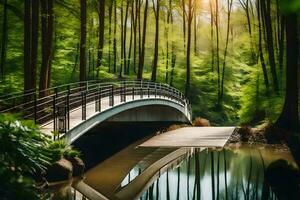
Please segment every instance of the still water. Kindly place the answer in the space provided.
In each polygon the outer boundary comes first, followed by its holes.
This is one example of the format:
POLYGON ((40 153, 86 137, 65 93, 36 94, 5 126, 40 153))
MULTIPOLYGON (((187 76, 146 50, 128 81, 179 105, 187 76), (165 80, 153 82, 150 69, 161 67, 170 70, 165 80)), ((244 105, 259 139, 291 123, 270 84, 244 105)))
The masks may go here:
MULTIPOLYGON (((79 191, 85 191, 85 187, 92 188, 92 190, 111 199, 174 200, 180 199, 184 200, 201 199, 207 200, 217 199, 299 199, 299 176, 298 169, 290 152, 282 146, 260 145, 228 145, 224 148, 220 149, 196 148, 142 148, 137 146, 148 138, 150 133, 154 133, 155 129, 139 127, 135 125, 130 131, 122 126, 116 129, 118 133, 109 138, 106 134, 110 126, 101 129, 104 134, 91 134, 86 136, 74 145, 82 150, 84 159, 88 161, 85 176, 80 185, 73 184, 77 194, 81 195, 79 191), (137 137, 129 139, 125 137, 127 131, 139 132, 146 129, 147 134, 132 134, 137 137), (108 154, 107 147, 114 144, 125 143, 108 154)), ((73 190, 72 197, 81 200, 82 196, 76 198, 73 190)), ((89 197, 88 193, 83 196, 89 197)))

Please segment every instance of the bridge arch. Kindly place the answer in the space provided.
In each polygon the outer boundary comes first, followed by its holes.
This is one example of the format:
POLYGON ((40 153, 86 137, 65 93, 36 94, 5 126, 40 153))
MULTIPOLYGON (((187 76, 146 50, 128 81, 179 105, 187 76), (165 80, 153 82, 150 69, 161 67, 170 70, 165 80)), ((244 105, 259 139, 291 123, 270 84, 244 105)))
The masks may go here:
POLYGON ((67 142, 71 144, 75 141, 81 136, 96 126, 100 124, 105 121, 112 121, 141 122, 147 122, 164 121, 181 122, 190 123, 190 114, 188 110, 185 106, 173 101, 169 99, 160 99, 151 98, 147 99, 140 99, 132 101, 117 105, 111 108, 99 113, 79 124, 75 127, 70 130, 65 134, 65 138, 67 142))

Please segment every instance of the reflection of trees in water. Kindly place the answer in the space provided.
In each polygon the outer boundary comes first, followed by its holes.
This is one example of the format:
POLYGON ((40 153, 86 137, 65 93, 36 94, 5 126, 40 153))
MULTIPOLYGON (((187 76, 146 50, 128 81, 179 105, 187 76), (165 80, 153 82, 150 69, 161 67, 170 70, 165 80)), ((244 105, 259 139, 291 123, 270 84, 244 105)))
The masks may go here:
POLYGON ((156 180, 142 196, 141 199, 177 199, 194 199, 237 199, 235 200, 243 199, 247 200, 254 199, 300 199, 299 190, 299 172, 285 160, 276 160, 267 165, 259 149, 257 150, 254 149, 245 151, 226 149, 207 149, 203 151, 196 149, 191 157, 187 157, 180 165, 173 169, 169 169, 156 180), (165 190, 165 194, 161 193, 165 190))

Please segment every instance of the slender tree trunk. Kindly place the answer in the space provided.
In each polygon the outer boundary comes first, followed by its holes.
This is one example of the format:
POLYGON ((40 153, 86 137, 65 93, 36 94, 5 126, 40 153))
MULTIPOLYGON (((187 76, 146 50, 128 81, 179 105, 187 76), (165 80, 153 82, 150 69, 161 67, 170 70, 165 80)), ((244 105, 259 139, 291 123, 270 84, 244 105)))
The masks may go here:
POLYGON ((126 0, 126 8, 125 12, 124 27, 124 40, 123 38, 124 46, 123 44, 124 49, 123 54, 124 52, 123 60, 124 58, 124 73, 126 73, 127 69, 126 71, 127 61, 127 55, 126 51, 127 45, 127 22, 128 16, 129 4, 129 0, 126 0))
POLYGON ((286 66, 286 87, 285 102, 283 107, 282 112, 277 121, 276 124, 278 127, 288 129, 288 130, 293 129, 297 129, 299 124, 298 109, 298 56, 299 51, 298 26, 298 18, 297 14, 290 13, 286 17, 286 55, 287 53, 286 61, 287 59, 286 66))
POLYGON ((124 18, 124 13, 123 9, 124 5, 124 0, 121 0, 120 16, 121 20, 121 32, 120 36, 121 48, 121 60, 119 72, 119 77, 122 77, 123 70, 124 58, 124 26, 123 22, 124 18))
POLYGON ((220 105, 220 92, 221 94, 220 87, 220 67, 219 50, 219 0, 215 0, 216 4, 215 20, 216 34, 216 51, 217 71, 218 81, 217 79, 218 91, 218 105, 220 105))
POLYGON ((262 68, 264 79, 265 86, 267 91, 269 90, 269 82, 267 70, 264 58, 262 44, 262 35, 261 18, 261 14, 260 1, 262 0, 258 0, 257 3, 257 10, 258 24, 258 28, 259 34, 258 32, 259 39, 258 43, 259 53, 260 60, 262 68))
POLYGON ((233 2, 233 0, 227 0, 227 27, 226 38, 224 54, 223 62, 222 73, 221 87, 220 100, 224 99, 223 98, 224 92, 224 82, 225 74, 226 62, 227 54, 229 39, 230 24, 231 18, 231 14, 233 2))
POLYGON ((211 62, 212 72, 214 72, 214 54, 215 56, 214 49, 214 28, 213 30, 214 24, 214 19, 213 8, 212 1, 209 1, 210 11, 210 28, 211 44, 211 62))
POLYGON ((109 39, 108 44, 109 42, 108 57, 108 71, 111 72, 111 52, 112 36, 112 13, 113 5, 113 1, 110 1, 109 4, 109 32, 108 30, 109 34, 109 39))
POLYGON ((35 88, 32 82, 33 78, 32 76, 33 72, 33 69, 31 68, 31 64, 30 60, 31 56, 31 1, 29 0, 25 0, 24 3, 24 92, 26 92, 35 88))
POLYGON ((197 55, 197 2, 199 1, 194 0, 194 54, 197 55))
POLYGON ((32 16, 31 39, 31 65, 32 73, 31 77, 32 77, 31 83, 35 89, 36 87, 36 73, 38 57, 38 49, 39 31, 39 2, 38 0, 36 1, 32 1, 32 16))
POLYGON ((191 39, 192 26, 193 14, 193 4, 192 0, 189 0, 188 7, 188 15, 187 19, 188 23, 187 26, 188 30, 187 37, 187 44, 186 65, 187 63, 186 70, 186 78, 185 89, 185 93, 188 97, 190 94, 190 80, 191 68, 190 57, 191 39))
POLYGON ((4 79, 4 74, 6 62, 6 56, 7 42, 8 32, 7 27, 8 29, 7 22, 7 0, 4 0, 3 9, 3 16, 2 27, 1 50, 0 67, 0 79, 4 79))
POLYGON ((114 58, 113 73, 116 73, 117 69, 117 42, 116 38, 117 26, 117 11, 116 0, 114 0, 114 33, 113 46, 114 58))
MULTIPOLYGON (((172 59, 171 57, 171 72, 170 81, 170 85, 173 86, 174 74, 176 62, 176 55, 174 51, 175 51, 174 37, 173 36, 174 32, 173 19, 173 15, 171 12, 171 22, 172 34, 171 55, 172 59)), ((170 1, 171 3, 171 0, 170 1)))
POLYGON ((160 4, 160 0, 158 0, 156 2, 156 7, 155 4, 154 0, 153 2, 153 6, 155 18, 155 39, 154 56, 152 70, 151 81, 156 81, 157 66, 158 60, 158 52, 159 34, 159 22, 160 4))
POLYGON ((100 0, 99 3, 98 13, 99 27, 98 49, 97 62, 97 79, 99 79, 99 74, 100 68, 102 64, 103 53, 104 39, 105 21, 105 0, 100 0))
POLYGON ((142 44, 141 51, 139 58, 139 65, 137 77, 138 80, 142 80, 143 76, 144 61, 145 53, 145 46, 146 38, 147 24, 148 8, 148 0, 145 0, 145 6, 144 15, 143 32, 142 44))
POLYGON ((80 79, 78 80, 82 81, 85 81, 86 79, 86 0, 80 0, 81 12, 81 26, 80 43, 80 79))
MULTIPOLYGON (((134 36, 134 42, 133 49, 134 47, 133 54, 133 69, 135 74, 136 72, 136 63, 137 47, 137 18, 138 14, 139 4, 138 0, 136 0, 135 3, 135 8, 134 21, 133 19, 134 25, 133 24, 134 30, 133 29, 134 36)), ((134 6, 134 3, 133 4, 134 6)))
POLYGON ((184 49, 186 48, 186 13, 185 4, 185 0, 181 0, 182 7, 183 15, 182 13, 183 23, 183 35, 184 49))
POLYGON ((273 39, 273 35, 271 17, 271 4, 270 0, 265 0, 267 1, 261 1, 261 5, 264 12, 263 13, 265 20, 266 29, 267 47, 268 48, 269 60, 271 71, 273 82, 273 87, 275 92, 277 93, 279 89, 277 76, 275 59, 274 50, 273 39))
POLYGON ((131 58, 132 49, 133 33, 134 35, 133 31, 134 17, 134 12, 133 10, 134 4, 132 0, 131 9, 131 18, 130 33, 129 47, 128 54, 127 65, 126 74, 128 75, 130 74, 131 58))
POLYGON ((169 79, 169 27, 170 15, 171 11, 169 8, 167 11, 167 19, 165 28, 165 32, 166 48, 166 58, 165 67, 166 71, 165 76, 165 83, 168 83, 169 79))
POLYGON ((51 72, 52 60, 53 54, 52 56, 53 25, 54 18, 53 7, 54 1, 52 0, 41 0, 41 4, 42 18, 41 22, 42 30, 42 62, 40 76, 39 88, 40 92, 40 96, 44 96, 48 94, 44 91, 49 88, 51 79, 51 72))

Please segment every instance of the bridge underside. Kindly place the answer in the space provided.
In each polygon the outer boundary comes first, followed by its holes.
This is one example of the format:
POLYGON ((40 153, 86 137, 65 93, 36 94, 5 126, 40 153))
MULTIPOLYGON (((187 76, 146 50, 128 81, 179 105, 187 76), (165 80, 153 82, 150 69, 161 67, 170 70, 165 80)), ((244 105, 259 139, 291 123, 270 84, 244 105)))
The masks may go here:
POLYGON ((189 123, 189 122, 185 115, 177 110, 171 107, 162 105, 151 105, 147 106, 143 106, 127 110, 116 115, 106 120, 109 122, 182 122, 189 123))

